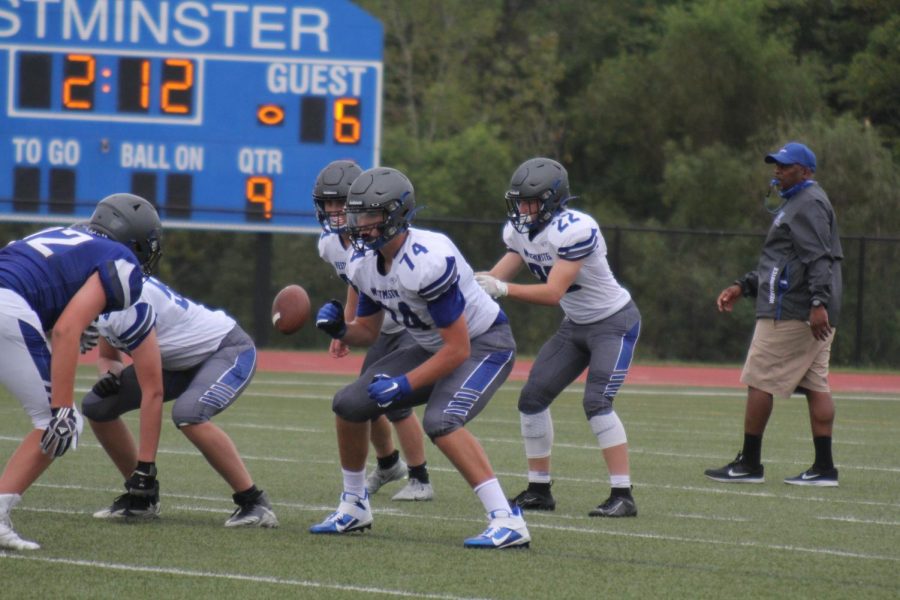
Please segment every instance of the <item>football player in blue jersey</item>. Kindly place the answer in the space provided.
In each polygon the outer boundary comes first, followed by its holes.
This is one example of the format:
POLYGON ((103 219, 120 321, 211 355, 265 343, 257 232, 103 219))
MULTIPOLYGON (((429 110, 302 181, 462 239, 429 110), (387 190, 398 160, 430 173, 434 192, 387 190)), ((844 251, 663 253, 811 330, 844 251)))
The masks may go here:
MULTIPOLYGON (((386 415, 379 415, 371 421, 371 442, 376 453, 377 467, 367 476, 367 487, 370 494, 374 494, 384 485, 408 475, 408 483, 391 498, 397 501, 426 501, 432 499, 434 493, 427 468, 422 427, 411 407, 390 410, 386 415), (391 423, 396 430, 406 461, 402 459, 392 443, 391 423)), ((347 320, 353 320, 358 302, 358 294, 346 275, 347 266, 354 252, 346 227, 345 202, 352 182, 362 171, 356 163, 348 160, 337 160, 325 166, 316 177, 313 194, 317 217, 323 229, 318 244, 319 257, 334 267, 337 274, 347 285, 344 313, 347 320)), ((385 319, 378 339, 367 352, 361 369, 362 373, 374 362, 396 349, 416 344, 405 328, 389 319, 385 319)), ((330 354, 336 358, 347 356, 350 347, 340 340, 332 339, 330 347, 330 354)))
POLYGON ((82 408, 95 435, 126 480, 126 492, 115 499, 111 506, 95 513, 95 518, 131 520, 156 517, 159 513, 159 489, 155 464, 145 461, 121 415, 139 407, 142 443, 147 419, 158 443, 162 400, 174 400, 172 418, 176 425, 231 487, 236 508, 225 527, 277 527, 278 523, 267 494, 256 487, 231 438, 210 419, 229 407, 249 385, 256 368, 256 348, 250 336, 225 312, 207 308, 180 295, 152 276, 145 283, 139 301, 126 310, 102 314, 96 322, 100 340, 98 367, 103 375, 84 398, 82 408), (152 402, 152 411, 148 411, 145 381, 148 377, 163 380, 159 402, 152 402), (131 355, 132 364, 125 367, 122 354, 131 355), (134 472, 143 474, 136 483, 134 472))
POLYGON ((376 168, 363 172, 353 181, 346 203, 347 226, 357 252, 351 256, 346 273, 360 295, 355 317, 347 323, 341 303, 332 300, 318 311, 316 327, 349 345, 370 345, 378 338, 385 317, 403 325, 417 344, 393 351, 369 366, 357 381, 338 391, 333 400, 343 478, 343 490, 337 510, 309 529, 313 534, 345 534, 370 528, 373 521, 366 484, 365 469, 370 419, 393 409, 425 404, 423 428, 472 488, 486 510, 490 526, 480 535, 464 540, 466 548, 501 548, 528 547, 531 537, 518 507, 510 507, 482 445, 464 426, 484 409, 485 405, 512 371, 516 347, 507 318, 500 308, 476 283, 472 269, 453 243, 445 235, 408 226, 415 210, 414 188, 407 177, 393 168, 376 168))
POLYGON ((520 165, 512 176, 506 196, 508 221, 502 235, 508 251, 489 272, 476 274, 477 280, 493 298, 507 297, 530 303, 562 307, 565 316, 556 334, 541 347, 519 399, 520 422, 528 468, 528 488, 510 501, 527 510, 554 510, 556 502, 551 493, 550 457, 554 434, 549 407, 556 397, 587 368, 588 374, 583 400, 584 411, 607 464, 611 489, 610 496, 588 514, 600 517, 634 517, 638 512, 632 495, 626 431, 613 406, 614 397, 626 378, 640 330, 641 316, 628 291, 617 282, 606 260, 606 246, 597 222, 589 215, 566 207, 570 198, 567 172, 561 164, 548 158, 533 158, 520 165), (540 283, 532 284, 507 283, 526 265, 540 283))
POLYGON ((89 221, 75 226, 50 228, 11 243, 0 251, 0 353, 0 381, 20 402, 31 419, 34 429, 28 433, 8 461, 0 479, 0 548, 30 550, 40 548, 37 543, 23 539, 14 531, 9 512, 21 500, 21 496, 54 460, 76 444, 84 422, 73 404, 74 382, 82 333, 101 312, 127 308, 139 298, 145 277, 152 272, 161 255, 161 225, 157 212, 148 201, 130 194, 114 194, 99 202, 89 221))

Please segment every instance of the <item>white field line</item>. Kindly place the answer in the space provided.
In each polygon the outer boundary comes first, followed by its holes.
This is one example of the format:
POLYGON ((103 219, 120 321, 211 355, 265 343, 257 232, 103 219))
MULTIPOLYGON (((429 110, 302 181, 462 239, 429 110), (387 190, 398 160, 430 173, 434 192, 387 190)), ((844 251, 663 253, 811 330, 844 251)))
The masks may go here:
MULTIPOLYGON (((253 387, 270 386, 279 386, 305 388, 313 387, 332 388, 336 389, 344 386, 353 380, 352 376, 342 380, 324 380, 312 381, 300 377, 293 379, 271 379, 257 375, 250 387, 244 394, 255 397, 294 397, 302 399, 331 399, 333 394, 275 394, 254 391, 253 387)), ((727 398, 746 397, 746 391, 742 389, 725 388, 717 389, 684 387, 674 386, 670 388, 663 386, 628 385, 620 392, 620 396, 636 395, 641 396, 685 397, 722 397, 727 398)), ((836 401, 844 400, 882 402, 900 402, 900 397, 893 394, 836 392, 832 394, 836 401)), ((501 387, 501 391, 516 392, 522 390, 523 384, 519 382, 507 382, 501 387)), ((584 386, 580 384, 567 387, 562 393, 584 395, 584 386)), ((80 376, 75 380, 87 384, 94 382, 92 378, 80 376)), ((83 388, 79 387, 75 390, 86 393, 91 385, 83 388)))
POLYGON ((880 520, 862 519, 855 517, 841 517, 817 516, 816 519, 823 520, 853 523, 877 525, 900 526, 900 521, 888 521, 880 520))
MULTIPOLYGON (((807 547, 749 541, 739 541, 689 537, 666 534, 629 532, 608 528, 586 527, 577 523, 596 525, 598 520, 592 518, 558 515, 540 515, 539 521, 568 521, 576 523, 572 525, 552 524, 537 522, 531 517, 528 528, 570 532, 589 535, 612 535, 626 538, 645 539, 675 542, 804 553, 859 559, 865 561, 887 561, 900 563, 900 556, 894 556, 848 551, 835 548, 807 547)), ((425 516, 398 510, 377 510, 378 516, 428 521, 434 520, 483 524, 482 519, 457 517, 425 516)), ((334 508, 281 502, 273 502, 274 506, 288 507, 297 510, 326 512, 334 508)), ((224 501, 220 498, 187 495, 169 494, 169 497, 203 501, 224 501)), ((18 510, 41 512, 57 512, 61 514, 73 514, 71 507, 56 509, 32 509, 20 506, 18 510)), ((101 489, 83 486, 62 486, 37 484, 43 487, 90 490, 95 491, 101 489)), ((212 512, 208 507, 185 506, 179 505, 178 509, 200 512, 212 512)), ((318 582, 297 582, 290 585, 318 586, 318 582)), ((146 567, 149 572, 169 573, 168 569, 157 571, 155 567, 146 567)), ((430 598, 456 598, 451 596, 421 595, 430 598)), ((408 594, 403 591, 389 590, 381 593, 408 594)), ((359 588, 359 591, 375 592, 375 588, 359 588)), ((335 589, 357 589, 350 586, 335 586, 335 589)), ((191 572, 184 573, 203 577, 203 572, 191 572)), ((279 583, 269 578, 262 578, 258 581, 279 583)), ((17 557, 20 555, 10 555, 0 552, 0 557, 17 557)), ((231 574, 217 574, 226 578, 231 574)), ((92 563, 96 565, 103 565, 108 563, 92 563)), ((693 514, 686 517, 696 518, 693 514)))
MULTIPOLYGON (((636 455, 661 456, 678 459, 702 460, 707 461, 726 460, 722 457, 717 455, 662 451, 643 450, 637 447, 629 447, 629 453, 636 455)), ((226 429, 243 427, 264 430, 285 431, 332 435, 333 431, 314 428, 296 428, 249 424, 228 423, 226 429)), ((284 457, 262 456, 242 454, 242 459, 251 460, 292 463, 331 464, 338 459, 330 460, 295 459, 284 457)), ((850 470, 895 473, 900 473, 900 467, 889 467, 865 465, 851 465, 838 463, 838 468, 850 470)), ((599 452, 598 446, 590 444, 578 444, 555 442, 553 447, 590 452, 599 452)), ((503 444, 522 444, 520 438, 498 438, 482 436, 478 438, 483 442, 503 444)), ((191 456, 200 456, 196 450, 177 450, 161 446, 157 453, 164 454, 191 456)), ((767 459, 766 464, 776 464, 800 466, 808 465, 806 462, 773 458, 767 459)), ((99 443, 81 442, 78 448, 101 449, 99 443)), ((0 435, 0 442, 20 442, 22 438, 0 435)), ((498 474, 509 476, 521 475, 521 473, 506 473, 498 472, 498 474)), ((554 478, 560 480, 579 481, 583 480, 568 478, 554 478)))
POLYGON ((108 570, 179 576, 191 578, 220 579, 296 587, 326 589, 344 592, 375 594, 401 597, 424 598, 442 600, 476 600, 473 598, 444 594, 401 590, 344 584, 325 583, 312 580, 289 579, 285 578, 247 575, 235 573, 203 571, 150 566, 149 565, 116 563, 16 554, 0 551, 0 558, 23 560, 108 570))

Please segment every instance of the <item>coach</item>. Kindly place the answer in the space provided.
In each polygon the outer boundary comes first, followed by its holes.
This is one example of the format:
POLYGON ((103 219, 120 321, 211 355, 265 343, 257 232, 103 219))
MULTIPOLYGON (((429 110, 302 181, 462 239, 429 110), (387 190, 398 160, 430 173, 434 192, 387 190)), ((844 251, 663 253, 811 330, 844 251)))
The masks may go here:
POLYGON ((762 483, 764 473, 761 458, 762 437, 773 407, 773 396, 788 397, 797 390, 807 397, 815 454, 813 466, 799 475, 783 480, 790 485, 838 486, 838 473, 832 458, 832 432, 835 409, 828 382, 830 351, 841 307, 841 261, 843 257, 834 210, 825 192, 813 178, 816 170, 816 155, 802 143, 790 142, 776 152, 766 155, 764 162, 774 164, 774 184, 779 185, 782 204, 774 211, 775 217, 766 237, 757 269, 748 273, 720 293, 717 300, 718 311, 730 311, 740 296, 756 297, 756 326, 741 378, 748 387, 743 448, 734 461, 720 469, 707 469, 704 474, 717 481, 729 482, 762 483))

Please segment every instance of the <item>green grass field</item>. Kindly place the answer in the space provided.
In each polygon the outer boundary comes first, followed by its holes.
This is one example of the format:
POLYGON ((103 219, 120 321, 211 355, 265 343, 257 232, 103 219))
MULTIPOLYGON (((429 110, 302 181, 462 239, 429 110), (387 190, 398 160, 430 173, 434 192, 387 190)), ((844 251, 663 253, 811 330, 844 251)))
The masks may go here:
MULTIPOLYGON (((274 530, 227 530, 222 526, 232 509, 229 489, 166 417, 158 462, 162 492, 162 516, 158 521, 130 524, 95 521, 90 515, 121 492, 121 479, 88 430, 78 448, 53 465, 12 514, 18 533, 42 543, 43 549, 30 553, 0 552, 0 598, 355 598, 359 597, 468 598, 898 598, 900 582, 900 397, 839 394, 834 450, 841 477, 839 488, 799 488, 781 483, 810 465, 812 454, 805 400, 778 401, 764 444, 766 484, 738 486, 708 481, 702 470, 731 461, 740 445, 744 395, 738 390, 721 391, 625 387, 615 403, 629 434, 638 518, 618 520, 589 519, 587 511, 607 496, 605 468, 581 409, 579 385, 571 388, 555 402, 554 492, 559 505, 554 513, 526 515, 533 540, 531 549, 514 551, 465 551, 461 541, 487 526, 480 503, 432 444, 426 448, 436 494, 434 502, 410 504, 389 501, 399 483, 389 485, 371 500, 376 519, 372 531, 345 537, 311 536, 306 529, 336 507, 341 483, 330 402, 331 394, 346 381, 338 377, 260 373, 244 396, 216 420, 236 441, 256 482, 270 493, 282 526, 274 530)), ((470 427, 483 443, 508 495, 525 485, 525 465, 515 404, 520 383, 508 383, 470 427)), ((0 458, 4 463, 30 425, 17 401, 0 390, 0 458)), ((78 388, 85 391, 93 374, 87 367, 79 373, 78 388)))

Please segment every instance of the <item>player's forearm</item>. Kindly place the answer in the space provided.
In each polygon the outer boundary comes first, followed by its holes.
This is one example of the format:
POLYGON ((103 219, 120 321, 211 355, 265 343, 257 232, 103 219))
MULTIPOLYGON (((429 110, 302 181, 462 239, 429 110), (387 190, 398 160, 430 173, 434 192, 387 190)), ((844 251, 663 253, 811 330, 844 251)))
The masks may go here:
POLYGON ((101 375, 110 372, 119 375, 124 368, 124 364, 117 360, 113 360, 101 357, 98 357, 97 366, 98 371, 101 375))
POLYGON ((546 284, 516 284, 510 283, 506 285, 508 290, 507 297, 526 302, 543 305, 558 306, 562 297, 565 292, 560 293, 560 291, 546 284))
POLYGON ((428 386, 449 375, 461 365, 469 356, 468 347, 464 349, 456 346, 444 345, 438 352, 414 369, 406 374, 413 390, 428 386))
POLYGON ((72 407, 73 403, 75 375, 79 353, 79 344, 80 332, 76 335, 71 332, 59 332, 55 329, 52 334, 52 352, 53 358, 51 362, 51 408, 72 407))
POLYGON ((146 394, 142 393, 142 398, 140 410, 140 439, 138 453, 138 461, 154 462, 157 455, 161 431, 163 398, 162 393, 150 392, 146 394))
POLYGON ((365 324, 358 319, 348 323, 346 332, 339 340, 350 346, 370 346, 374 343, 378 336, 380 330, 374 330, 369 324, 365 324))

